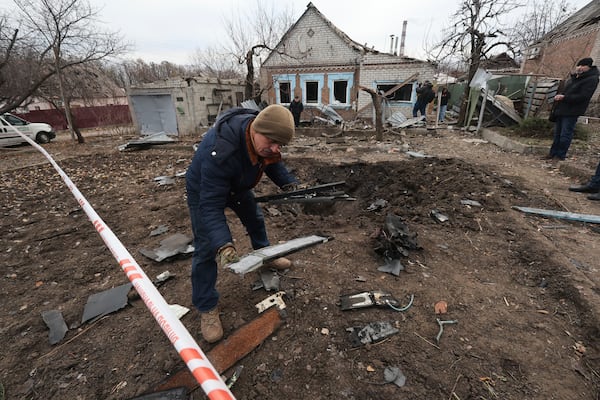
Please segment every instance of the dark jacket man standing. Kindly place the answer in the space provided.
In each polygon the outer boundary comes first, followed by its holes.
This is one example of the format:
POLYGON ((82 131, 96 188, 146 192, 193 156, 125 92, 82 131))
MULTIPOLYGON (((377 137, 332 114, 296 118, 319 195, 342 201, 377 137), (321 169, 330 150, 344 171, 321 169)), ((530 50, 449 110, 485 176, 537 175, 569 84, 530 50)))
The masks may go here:
MULTIPOLYGON (((194 250, 192 262, 192 302, 201 314, 201 332, 204 339, 211 343, 220 340, 223 334, 218 307, 219 294, 216 288, 218 267, 239 261, 225 214, 226 207, 233 210, 244 226, 254 249, 269 246, 263 215, 255 200, 252 188, 256 186, 264 173, 280 188, 297 185, 297 180, 285 167, 281 161, 281 146, 288 144, 294 135, 294 122, 291 112, 281 105, 270 105, 258 113, 253 110, 238 108, 231 109, 220 116, 213 127, 205 135, 196 152, 186 174, 187 199, 194 239, 194 250)), ((278 269, 291 268, 291 262, 283 257, 272 261, 270 267, 278 269)))
POLYGON ((599 77, 599 73, 591 58, 582 58, 577 64, 575 73, 570 78, 566 85, 563 93, 555 96, 554 114, 555 118, 554 140, 546 159, 564 160, 566 156, 573 138, 576 123, 579 116, 584 115, 591 99, 598 85, 599 77))
POLYGON ((418 112, 420 112, 421 116, 426 116, 426 110, 427 104, 434 100, 435 96, 435 92, 433 90, 433 84, 427 80, 416 89, 417 99, 414 105, 413 110, 413 117, 417 117, 418 112))
POLYGON ((300 122, 300 117, 303 110, 303 103, 300 101, 299 96, 295 96, 295 97, 289 105, 289 109, 293 115, 295 127, 298 127, 300 122))

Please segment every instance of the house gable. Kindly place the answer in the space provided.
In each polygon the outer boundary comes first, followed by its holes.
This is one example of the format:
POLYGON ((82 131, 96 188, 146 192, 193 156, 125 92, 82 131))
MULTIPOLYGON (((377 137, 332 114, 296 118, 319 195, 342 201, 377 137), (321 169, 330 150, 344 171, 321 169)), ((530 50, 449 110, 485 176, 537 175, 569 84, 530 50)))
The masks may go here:
POLYGON ((294 64, 303 66, 320 65, 318 66, 355 64, 362 54, 368 50, 352 40, 345 34, 334 26, 328 19, 323 16, 313 4, 309 3, 305 12, 289 30, 263 63, 263 67, 270 68, 294 64))

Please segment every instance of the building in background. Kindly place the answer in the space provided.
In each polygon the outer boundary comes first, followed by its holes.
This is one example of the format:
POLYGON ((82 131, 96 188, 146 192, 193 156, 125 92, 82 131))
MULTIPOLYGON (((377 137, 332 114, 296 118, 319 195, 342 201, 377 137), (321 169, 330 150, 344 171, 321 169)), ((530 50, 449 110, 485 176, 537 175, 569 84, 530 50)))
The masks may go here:
POLYGON ((144 135, 162 132, 174 135, 188 135, 197 133, 214 122, 219 113, 232 107, 239 106, 243 100, 244 84, 243 80, 229 80, 197 76, 188 78, 174 78, 131 87, 128 91, 128 95, 132 119, 138 131, 144 135))
POLYGON ((390 53, 382 53, 352 40, 334 25, 310 2, 306 10, 283 37, 261 66, 260 81, 262 88, 268 88, 266 102, 288 105, 295 95, 299 95, 305 107, 304 114, 308 113, 322 105, 329 105, 346 120, 360 116, 373 118, 374 112, 370 93, 360 90, 361 86, 382 93, 388 92, 386 108, 389 113, 401 111, 407 116, 411 115, 416 96, 415 90, 418 83, 427 80, 434 80, 435 69, 432 63, 404 56, 402 42, 398 51, 398 37, 395 46, 391 44, 390 53))

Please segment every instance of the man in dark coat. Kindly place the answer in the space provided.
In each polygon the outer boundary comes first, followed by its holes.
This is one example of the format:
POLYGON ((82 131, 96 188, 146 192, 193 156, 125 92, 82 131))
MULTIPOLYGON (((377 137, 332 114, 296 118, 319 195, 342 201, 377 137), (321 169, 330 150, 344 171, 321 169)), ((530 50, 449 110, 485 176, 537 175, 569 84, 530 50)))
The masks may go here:
POLYGON ((417 117, 418 112, 420 112, 421 116, 426 116, 426 108, 429 103, 434 100, 435 96, 435 92, 433 90, 433 84, 427 80, 416 89, 417 99, 414 105, 413 110, 413 117, 417 117))
POLYGON ((295 97, 289 105, 289 110, 290 110, 292 114, 294 119, 295 127, 298 127, 300 122, 300 117, 303 110, 303 103, 300 101, 299 96, 295 96, 295 97))
POLYGON ((554 140, 546 159, 562 160, 565 159, 573 137, 576 123, 579 116, 584 115, 591 99, 597 87, 599 79, 599 73, 591 58, 582 58, 577 64, 575 72, 568 81, 562 94, 557 94, 554 98, 555 103, 553 112, 555 117, 554 140))
MULTIPOLYGON (((252 191, 264 173, 278 186, 284 190, 297 185, 298 181, 286 168, 281 160, 281 146, 288 144, 294 135, 294 122, 291 112, 281 105, 270 105, 258 113, 253 110, 238 108, 229 110, 219 117, 214 126, 206 133, 195 154, 186 174, 187 199, 194 239, 194 250, 192 262, 192 302, 201 314, 201 334, 209 344, 221 340, 223 333, 218 307, 219 294, 216 288, 218 267, 239 261, 225 214, 226 207, 233 210, 244 226, 255 250, 269 245, 262 211, 257 205, 252 191)), ((278 269, 288 269, 292 262, 284 258, 273 260, 269 266, 278 269)))

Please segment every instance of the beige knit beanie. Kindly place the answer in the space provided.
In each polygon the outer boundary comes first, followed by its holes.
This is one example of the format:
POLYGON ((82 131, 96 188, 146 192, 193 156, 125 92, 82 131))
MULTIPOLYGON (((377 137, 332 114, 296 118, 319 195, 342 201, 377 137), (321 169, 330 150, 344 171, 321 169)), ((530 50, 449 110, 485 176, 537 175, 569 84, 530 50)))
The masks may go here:
POLYGON ((259 113, 253 122, 252 125, 255 131, 280 144, 286 145, 292 140, 295 130, 295 126, 293 116, 288 109, 278 104, 268 106, 261 111, 259 113))

